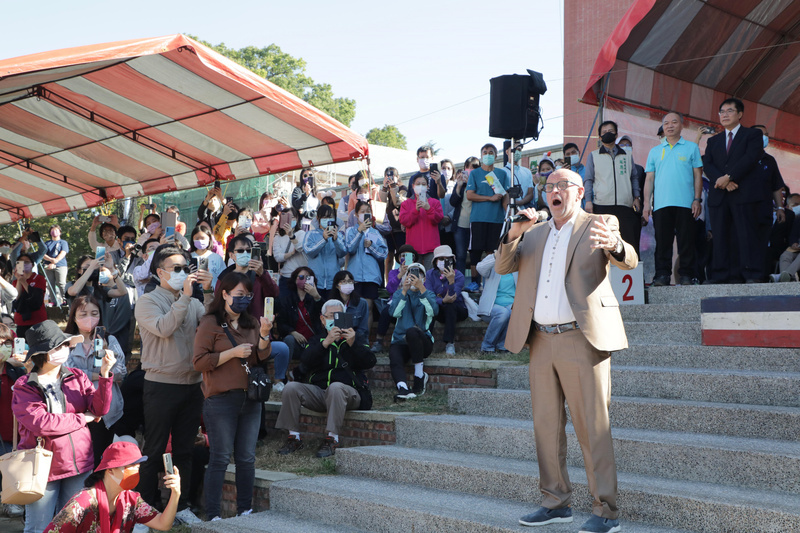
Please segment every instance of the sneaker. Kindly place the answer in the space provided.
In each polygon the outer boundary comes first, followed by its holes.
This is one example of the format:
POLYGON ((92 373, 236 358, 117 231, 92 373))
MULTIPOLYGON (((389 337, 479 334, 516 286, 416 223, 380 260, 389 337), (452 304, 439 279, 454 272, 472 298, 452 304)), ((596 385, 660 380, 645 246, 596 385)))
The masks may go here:
POLYGON ((612 519, 606 519, 593 514, 589 520, 588 520, 581 526, 580 533, 612 533, 621 531, 621 527, 618 520, 612 519))
POLYGON ((417 396, 412 391, 408 390, 409 389, 405 387, 398 390, 394 397, 394 402, 402 401, 415 398, 417 396))
POLYGON ((21 517, 24 513, 24 507, 19 505, 13 504, 4 504, 4 508, 6 516, 12 518, 21 517))
POLYGON ((788 282, 792 281, 792 277, 790 273, 788 272, 781 272, 778 278, 778 282, 788 282))
POLYGON ((210 519, 211 522, 215 521, 219 521, 222 520, 221 517, 217 516, 214 517, 210 519))
POLYGON ((480 289, 480 284, 476 281, 474 281, 465 287, 466 292, 478 292, 480 289))
POLYGON ((450 342, 452 343, 447 343, 445 353, 449 356, 455 356, 456 353, 454 343, 450 342))
POLYGON ((273 385, 272 390, 279 393, 283 391, 285 387, 285 385, 282 380, 277 380, 273 385))
POLYGON ((277 453, 281 455, 287 455, 296 451, 303 448, 303 442, 301 439, 289 436, 286 443, 277 453))
POLYGON ((651 285, 656 287, 663 286, 669 286, 670 284, 670 278, 667 274, 667 276, 658 276, 654 277, 654 278, 651 285))
POLYGON ((429 378, 428 374, 424 372, 422 377, 414 376, 414 385, 412 391, 416 396, 424 395, 429 378))
POLYGON ((242 512, 237 515, 238 516, 248 516, 252 514, 253 512, 252 508, 242 512))
POLYGON ((384 348, 383 343, 384 342, 380 341, 376 340, 376 342, 375 340, 370 348, 370 351, 374 353, 378 353, 382 352, 384 348))
POLYGON ((680 276, 679 279, 678 284, 682 286, 689 286, 694 284, 692 278, 688 276, 680 276))
POLYGON ((322 444, 318 450, 316 454, 316 458, 323 458, 332 456, 335 454, 335 450, 339 447, 339 443, 332 437, 328 436, 324 440, 322 444))
POLYGON ((202 523, 202 520, 195 515, 190 509, 186 508, 184 510, 177 512, 175 516, 175 520, 179 525, 186 524, 197 524, 202 523))
POLYGON ((135 524, 133 528, 133 533, 150 533, 150 528, 144 524, 135 524))
POLYGON ((533 513, 526 515, 519 519, 519 524, 526 526, 540 526, 555 523, 567 523, 573 521, 572 510, 570 506, 554 509, 549 509, 545 507, 541 507, 533 513))

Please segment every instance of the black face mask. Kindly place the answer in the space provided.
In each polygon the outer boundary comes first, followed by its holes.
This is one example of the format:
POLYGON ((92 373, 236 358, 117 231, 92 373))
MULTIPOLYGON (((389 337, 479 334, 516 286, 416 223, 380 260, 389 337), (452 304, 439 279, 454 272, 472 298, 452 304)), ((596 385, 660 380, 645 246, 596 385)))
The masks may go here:
POLYGON ((603 134, 602 133, 601 139, 604 144, 609 144, 613 143, 616 139, 617 137, 617 133, 613 132, 607 132, 603 134))

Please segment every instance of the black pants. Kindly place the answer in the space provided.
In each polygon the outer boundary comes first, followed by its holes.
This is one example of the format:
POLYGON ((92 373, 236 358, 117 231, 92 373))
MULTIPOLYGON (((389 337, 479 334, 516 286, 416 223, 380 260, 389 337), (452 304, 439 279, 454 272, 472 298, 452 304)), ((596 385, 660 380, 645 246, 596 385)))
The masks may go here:
POLYGON ((673 239, 677 237, 678 251, 680 262, 678 272, 679 276, 693 278, 697 277, 695 270, 695 230, 694 219, 690 208, 671 206, 661 208, 653 212, 653 218, 655 230, 656 247, 655 256, 655 276, 670 276, 672 268, 673 239))
POLYGON ((615 216, 618 220, 621 237, 625 242, 632 245, 639 257, 640 238, 642 223, 641 218, 641 214, 636 212, 631 207, 614 205, 595 205, 593 207, 593 214, 607 214, 615 216))
POLYGON ((445 343, 450 343, 454 342, 455 330, 456 323, 465 320, 468 316, 468 312, 465 306, 457 302, 439 304, 439 312, 436 317, 437 322, 444 323, 444 330, 443 339, 445 343))
POLYGON ((389 311, 389 305, 386 305, 381 311, 380 313, 377 332, 377 336, 381 338, 385 336, 388 331, 392 318, 389 311))
POLYGON ((200 424, 203 402, 203 396, 200 384, 182 385, 160 383, 144 380, 144 391, 145 442, 143 452, 149 459, 140 466, 140 479, 137 490, 145 501, 155 507, 162 508, 158 491, 159 472, 163 470, 163 455, 171 435, 173 465, 178 467, 181 479, 181 497, 177 509, 182 510, 188 506, 188 497, 192 485, 201 481, 192 479, 192 469, 194 441, 200 424))
POLYGON ((756 202, 738 204, 725 197, 719 206, 710 206, 709 211, 713 237, 712 280, 719 282, 736 282, 740 280, 763 280, 765 262, 763 246, 760 245, 758 231, 759 227, 760 203, 756 202))
POLYGON ((392 343, 389 350, 389 357, 391 374, 395 383, 407 381, 407 376, 405 368, 405 363, 410 359, 412 363, 416 364, 421 362, 432 353, 433 343, 429 336, 422 330, 417 327, 413 327, 407 330, 405 338, 406 343, 392 343))

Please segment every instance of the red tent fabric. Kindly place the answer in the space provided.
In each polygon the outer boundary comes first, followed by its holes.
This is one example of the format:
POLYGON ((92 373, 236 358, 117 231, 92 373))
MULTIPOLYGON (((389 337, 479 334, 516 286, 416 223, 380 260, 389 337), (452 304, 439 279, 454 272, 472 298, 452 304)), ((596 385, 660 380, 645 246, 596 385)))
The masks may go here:
POLYGON ((766 125, 773 140, 772 146, 800 154, 800 2, 788 0, 635 0, 600 51, 583 98, 584 102, 597 104, 602 92, 613 109, 648 111, 658 120, 665 110, 678 110, 697 123, 718 124, 718 105, 728 96, 740 97, 745 103, 744 123, 766 125))
POLYGON ((110 43, 53 51, 0 61, 0 225, 22 218, 47 216, 96 206, 108 200, 193 188, 215 181, 245 178, 367 157, 368 141, 326 114, 203 45, 181 34, 167 37, 110 43))

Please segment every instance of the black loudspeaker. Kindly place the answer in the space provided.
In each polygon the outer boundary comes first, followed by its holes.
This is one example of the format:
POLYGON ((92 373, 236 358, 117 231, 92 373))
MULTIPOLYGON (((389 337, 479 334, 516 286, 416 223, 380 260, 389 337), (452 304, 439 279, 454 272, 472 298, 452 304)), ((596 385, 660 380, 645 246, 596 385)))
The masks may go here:
POLYGON ((530 76, 518 75, 508 75, 496 77, 490 80, 491 89, 490 96, 490 116, 489 133, 491 137, 522 139, 529 138, 538 139, 539 133, 540 116, 539 97, 547 90, 541 74, 529 70, 530 76))

